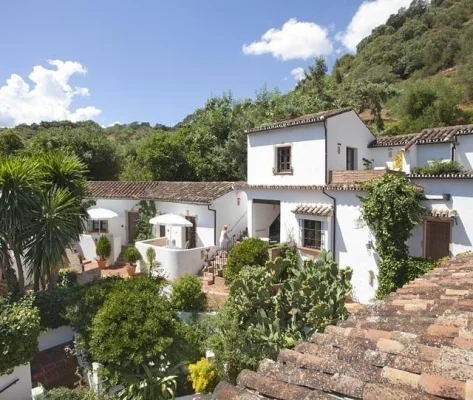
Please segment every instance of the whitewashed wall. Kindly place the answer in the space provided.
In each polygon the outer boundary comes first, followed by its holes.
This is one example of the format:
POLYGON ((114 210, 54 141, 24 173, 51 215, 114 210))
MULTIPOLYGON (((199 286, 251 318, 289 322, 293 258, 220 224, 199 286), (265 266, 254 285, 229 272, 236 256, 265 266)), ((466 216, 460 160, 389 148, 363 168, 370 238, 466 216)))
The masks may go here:
POLYGON ((74 339, 74 332, 70 326, 62 326, 55 329, 50 329, 46 331, 40 333, 38 340, 38 351, 42 351, 71 341, 74 339))
POLYGON ((374 238, 370 230, 359 221, 361 205, 359 198, 360 192, 352 192, 340 191, 338 192, 330 192, 337 200, 336 225, 336 260, 341 268, 350 267, 353 269, 353 276, 352 280, 354 296, 359 302, 366 303, 373 299, 377 288, 378 262, 377 255, 373 249, 368 249, 367 246, 370 242, 374 244, 374 238))
POLYGON ((248 184, 263 185, 316 185, 325 183, 325 132, 323 123, 317 123, 308 125, 248 134, 248 184), (273 169, 276 165, 276 153, 275 146, 284 144, 292 145, 291 161, 293 169, 293 175, 273 175, 273 169))
MULTIPOLYGON (((454 255, 467 251, 473 251, 473 180, 469 179, 412 179, 413 182, 423 187, 426 194, 434 195, 451 194, 451 200, 447 201, 435 200, 437 201, 423 201, 424 205, 430 208, 441 208, 456 209, 458 216, 452 225, 452 237, 451 254, 454 255)), ((423 223, 413 231, 413 236, 408 242, 412 256, 423 256, 423 242, 424 238, 423 229, 423 223)))
POLYGON ((0 400, 30 400, 32 387, 31 376, 30 363, 15 367, 12 373, 8 375, 4 375, 0 376, 0 391, 14 381, 18 379, 18 381, 7 389, 2 393, 0 395, 0 400))
POLYGON ((228 225, 228 234, 231 240, 234 234, 238 240, 240 233, 244 231, 247 227, 247 197, 245 192, 241 190, 234 190, 214 200, 210 206, 210 208, 216 210, 216 244, 218 244, 220 233, 224 225, 228 225))
POLYGON ((451 153, 452 143, 444 143, 440 144, 436 143, 434 144, 427 144, 415 145, 417 148, 417 166, 421 167, 426 165, 430 162, 434 160, 439 159, 448 161, 451 160, 451 153))
POLYGON ((457 138, 458 144, 457 142, 455 158, 465 169, 469 170, 473 170, 473 135, 458 135, 457 138))
POLYGON ((374 168, 380 167, 381 168, 394 169, 394 165, 396 154, 400 152, 403 146, 393 146, 391 147, 379 147, 371 148, 369 159, 372 160, 374 168))
POLYGON ((353 110, 327 119, 327 126, 328 130, 327 139, 327 167, 328 171, 346 170, 346 147, 357 148, 357 164, 356 169, 363 169, 363 158, 371 159, 371 150, 367 146, 376 138, 353 110), (340 154, 338 152, 338 143, 341 143, 340 154))

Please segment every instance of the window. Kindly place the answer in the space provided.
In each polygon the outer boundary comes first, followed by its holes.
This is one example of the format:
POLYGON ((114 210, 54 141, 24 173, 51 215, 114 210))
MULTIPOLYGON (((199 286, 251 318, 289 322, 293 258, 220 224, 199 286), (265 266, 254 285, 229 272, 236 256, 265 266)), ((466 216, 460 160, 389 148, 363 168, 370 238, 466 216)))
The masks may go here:
POLYGON ((302 247, 309 248, 318 249, 322 249, 322 241, 323 237, 322 228, 322 221, 306 220, 301 220, 301 241, 302 247))
POLYGON ((355 170, 357 169, 356 160, 357 152, 355 148, 353 148, 347 147, 346 152, 346 169, 349 170, 355 170))
POLYGON ((291 148, 290 146, 287 146, 283 147, 278 147, 277 150, 277 172, 280 173, 290 172, 292 171, 291 164, 291 148))
POLYGON ((92 232, 108 232, 108 221, 106 220, 93 220, 92 223, 92 232))
POLYGON ((166 226, 164 225, 160 225, 159 228, 159 237, 161 237, 161 238, 166 236, 166 226))

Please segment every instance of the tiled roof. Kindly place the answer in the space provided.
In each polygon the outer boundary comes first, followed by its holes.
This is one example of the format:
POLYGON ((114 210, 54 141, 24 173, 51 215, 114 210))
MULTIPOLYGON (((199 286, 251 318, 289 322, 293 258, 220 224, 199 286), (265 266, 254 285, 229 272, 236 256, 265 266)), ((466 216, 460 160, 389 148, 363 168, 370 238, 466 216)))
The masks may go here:
POLYGON ((237 380, 238 386, 234 387, 226 383, 220 383, 213 393, 217 400, 272 398, 270 399, 355 399, 374 400, 473 399, 473 256, 463 255, 443 264, 423 277, 416 279, 382 301, 375 303, 336 326, 327 327, 324 333, 314 333, 308 342, 301 342, 292 350, 281 350, 277 361, 265 360, 261 363, 257 372, 242 371, 237 380))
POLYGON ((472 179, 473 177, 473 172, 457 172, 459 173, 455 173, 433 174, 426 174, 412 173, 406 176, 409 178, 418 179, 472 179))
POLYGON ((368 147, 380 147, 401 146, 405 146, 406 151, 415 144, 444 143, 452 142, 456 135, 460 135, 473 134, 473 125, 459 125, 457 126, 441 127, 424 129, 419 133, 394 136, 383 136, 377 137, 374 141, 370 143, 368 147))
POLYGON ((419 134, 405 134, 407 135, 387 136, 379 136, 367 146, 371 148, 376 147, 383 147, 402 146, 407 144, 412 138, 417 136, 419 134))
POLYGON ((456 218, 457 216, 457 212, 456 210, 452 210, 445 208, 426 208, 424 214, 424 216, 430 217, 443 218, 456 218))
POLYGON ((301 125, 310 124, 320 122, 324 120, 341 114, 346 112, 353 111, 349 108, 342 108, 344 109, 329 110, 311 114, 304 115, 290 120, 281 121, 264 125, 246 130, 245 133, 252 133, 270 130, 279 129, 301 125))
POLYGON ((231 191, 238 182, 184 182, 162 181, 89 181, 87 185, 87 196, 91 198, 154 200, 176 202, 184 202, 207 203, 231 191))
POLYGON ((299 204, 292 213, 304 215, 325 216, 333 216, 333 209, 332 205, 328 204, 299 204))

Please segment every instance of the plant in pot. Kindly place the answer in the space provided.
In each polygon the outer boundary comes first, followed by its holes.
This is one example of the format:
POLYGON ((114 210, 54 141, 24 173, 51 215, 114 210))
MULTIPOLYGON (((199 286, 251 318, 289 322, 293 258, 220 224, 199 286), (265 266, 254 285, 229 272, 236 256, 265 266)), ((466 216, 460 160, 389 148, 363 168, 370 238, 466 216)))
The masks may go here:
POLYGON ((131 276, 135 275, 136 271, 136 262, 141 259, 141 255, 137 248, 135 247, 130 247, 125 250, 124 255, 124 259, 128 264, 126 268, 127 268, 127 272, 129 276, 131 276))
POLYGON ((109 239, 105 236, 103 234, 98 240, 96 246, 96 253, 98 257, 97 260, 98 266, 101 268, 105 268, 107 265, 108 258, 110 257, 111 253, 111 243, 109 239))

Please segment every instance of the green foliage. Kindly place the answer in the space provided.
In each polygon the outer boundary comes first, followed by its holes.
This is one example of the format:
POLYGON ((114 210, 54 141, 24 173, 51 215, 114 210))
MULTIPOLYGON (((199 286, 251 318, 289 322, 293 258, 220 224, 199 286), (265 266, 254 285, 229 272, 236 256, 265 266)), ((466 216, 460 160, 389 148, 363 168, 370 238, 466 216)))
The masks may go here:
POLYGON ((150 278, 155 277, 159 277, 164 278, 160 270, 161 265, 156 259, 156 253, 153 247, 149 247, 146 252, 146 260, 141 260, 140 264, 140 268, 141 274, 147 275, 150 278))
POLYGON ((134 264, 141 259, 141 255, 139 251, 136 247, 127 247, 125 251, 123 257, 125 261, 126 262, 130 264, 134 264))
POLYGON ((214 333, 209 340, 209 347, 215 352, 215 362, 220 375, 234 382, 238 373, 244 368, 255 369, 259 361, 265 358, 275 359, 282 348, 293 347, 297 341, 306 339, 315 331, 322 331, 327 325, 336 323, 348 315, 345 306, 345 298, 351 293, 351 269, 340 270, 329 253, 323 251, 319 260, 305 262, 303 268, 293 267, 290 261, 278 258, 273 262, 267 262, 265 266, 244 267, 231 287, 230 296, 215 321, 214 333))
POLYGON ((192 274, 185 274, 172 283, 171 303, 176 310, 181 311, 196 312, 203 311, 206 301, 206 297, 201 288, 201 278, 198 277, 192 274))
POLYGON ((13 156, 25 147, 23 142, 20 136, 12 130, 7 130, 0 133, 0 159, 8 156, 13 156))
POLYGON ((459 84, 463 87, 464 93, 467 100, 473 100, 473 54, 471 54, 464 63, 459 66, 457 76, 459 84))
POLYGON ((174 364, 183 360, 187 354, 184 327, 167 298, 162 291, 162 281, 152 280, 142 275, 118 282, 113 288, 98 311, 93 318, 90 328, 91 337, 90 346, 90 352, 93 359, 104 364, 111 375, 119 380, 133 381, 129 374, 140 377, 145 373, 143 366, 147 366, 152 361, 157 368, 167 365, 167 361, 174 364))
POLYGON ((143 367, 144 374, 140 377, 133 377, 129 383, 127 383, 125 388, 118 392, 118 399, 123 400, 161 400, 174 399, 177 386, 177 376, 173 375, 166 376, 162 376, 162 371, 156 368, 152 368, 145 364, 143 367))
POLYGON ((432 162, 425 166, 420 167, 416 167, 413 169, 413 173, 420 174, 440 174, 457 173, 463 171, 462 165, 457 161, 445 161, 441 159, 436 159, 432 161, 432 162))
POLYGON ((269 247, 267 243, 257 238, 247 238, 237 245, 230 251, 227 264, 224 270, 225 284, 231 284, 236 279, 239 273, 244 266, 253 265, 263 265, 269 259, 268 251, 269 247))
POLYGON ((42 330, 54 329, 69 324, 69 321, 66 316, 66 309, 73 294, 73 289, 65 287, 61 287, 54 289, 45 291, 37 292, 34 295, 33 305, 38 309, 39 313, 42 330))
POLYGON ((38 342, 38 336, 40 332, 40 319, 37 309, 33 308, 31 298, 26 297, 20 302, 12 304, 0 303, 0 375, 9 374, 17 366, 23 365, 32 360, 37 350, 38 342))
POLYGON ((111 243, 109 239, 104 235, 101 235, 97 242, 96 247, 96 252, 97 256, 104 260, 109 258, 111 254, 111 243))
POLYGON ((59 270, 57 286, 61 288, 69 288, 75 286, 77 283, 77 272, 74 270, 70 268, 63 268, 59 270))
POLYGON ((426 259, 418 257, 409 257, 408 262, 408 276, 406 280, 409 282, 425 274, 435 268, 439 261, 433 261, 426 259))
POLYGON ((76 287, 75 290, 71 291, 66 309, 65 317, 69 321, 74 330, 80 334, 80 340, 81 344, 85 350, 89 350, 90 334, 90 327, 93 319, 96 314, 113 288, 122 279, 115 277, 108 277, 76 287))
POLYGON ((45 391, 44 400, 62 400, 66 399, 71 400, 105 400, 110 398, 104 395, 97 395, 91 390, 79 388, 72 389, 61 387, 45 391))
POLYGON ((197 393, 212 393, 219 381, 219 376, 217 371, 212 365, 206 358, 203 358, 194 364, 189 365, 189 379, 192 383, 193 390, 197 393))
POLYGON ((139 214, 136 222, 137 230, 137 235, 136 240, 140 241, 150 239, 153 237, 153 226, 149 222, 150 219, 156 216, 157 212, 156 209, 156 205, 154 201, 149 201, 143 200, 139 202, 139 214))
POLYGON ((362 202, 361 218, 374 234, 377 252, 381 260, 379 268, 377 298, 382 298, 398 288, 408 281, 410 276, 409 269, 407 241, 411 235, 412 230, 421 220, 423 209, 421 202, 421 194, 415 186, 411 184, 404 176, 392 173, 387 173, 380 179, 365 184, 366 196, 360 198, 362 202))

